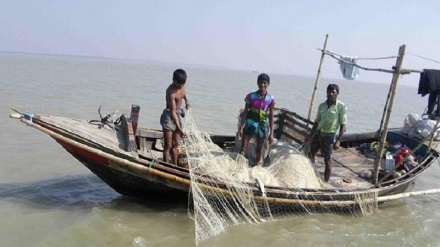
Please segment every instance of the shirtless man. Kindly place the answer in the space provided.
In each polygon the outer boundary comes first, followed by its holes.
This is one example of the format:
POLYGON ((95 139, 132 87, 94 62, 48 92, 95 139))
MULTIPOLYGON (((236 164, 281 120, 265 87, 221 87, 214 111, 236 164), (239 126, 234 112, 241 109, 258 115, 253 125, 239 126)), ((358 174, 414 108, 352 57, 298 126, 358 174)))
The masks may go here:
POLYGON ((189 109, 190 105, 188 100, 186 96, 186 92, 184 87, 186 82, 187 76, 186 72, 181 69, 176 69, 173 74, 173 82, 168 87, 166 91, 166 108, 163 112, 160 119, 164 135, 164 141, 163 158, 164 162, 169 162, 171 151, 171 157, 174 165, 178 166, 179 142, 179 138, 185 138, 186 134, 184 132, 182 128, 181 121, 181 116, 183 117, 185 112, 181 109, 182 101, 184 98, 186 106, 186 109, 189 109))

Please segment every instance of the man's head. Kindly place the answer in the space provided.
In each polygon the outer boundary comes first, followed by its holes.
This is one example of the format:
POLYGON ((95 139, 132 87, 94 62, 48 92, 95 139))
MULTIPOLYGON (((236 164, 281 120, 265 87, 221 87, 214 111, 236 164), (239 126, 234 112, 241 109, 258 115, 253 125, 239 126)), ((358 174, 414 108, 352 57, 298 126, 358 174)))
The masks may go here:
POLYGON ((187 79, 187 75, 185 71, 182 69, 178 69, 174 71, 173 76, 173 82, 178 85, 183 85, 185 84, 187 79))
POLYGON ((336 101, 339 94, 339 86, 336 84, 329 84, 327 88, 327 100, 331 102, 335 102, 336 101))
POLYGON ((261 82, 259 81, 263 82, 264 81, 268 83, 269 85, 270 83, 270 78, 267 74, 263 73, 259 75, 257 79, 257 82, 261 82))
POLYGON ((327 91, 331 91, 336 90, 339 95, 339 86, 336 84, 329 84, 327 88, 327 91))
POLYGON ((267 94, 266 93, 268 85, 269 87, 270 82, 270 78, 267 74, 263 73, 259 75, 257 79, 257 84, 261 95, 267 94))

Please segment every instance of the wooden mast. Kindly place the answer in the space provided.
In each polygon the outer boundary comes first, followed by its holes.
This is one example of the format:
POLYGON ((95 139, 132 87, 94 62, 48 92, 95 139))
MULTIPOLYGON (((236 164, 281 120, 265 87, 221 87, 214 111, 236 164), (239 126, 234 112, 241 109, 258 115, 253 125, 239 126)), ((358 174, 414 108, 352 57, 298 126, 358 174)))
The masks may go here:
POLYGON ((389 122, 392 111, 395 96, 399 77, 400 77, 402 64, 405 53, 406 45, 402 45, 399 49, 399 54, 396 60, 396 66, 394 67, 394 71, 391 84, 391 95, 390 95, 388 108, 386 110, 386 116, 384 125, 383 130, 380 137, 380 144, 375 161, 374 167, 373 180, 373 185, 378 181, 378 177, 379 169, 384 150, 384 148, 387 136, 389 122))
POLYGON ((320 79, 321 73, 321 69, 325 55, 327 43, 328 38, 328 34, 326 34, 326 36, 322 52, 320 62, 318 69, 313 92, 309 108, 308 115, 308 120, 310 120, 311 113, 316 92, 318 83, 320 79))
POLYGON ((375 139, 378 140, 381 136, 382 131, 384 123, 385 116, 386 112, 389 102, 391 94, 393 87, 392 83, 391 85, 390 83, 389 91, 387 97, 386 103, 385 103, 381 120, 379 128, 376 134, 375 139))

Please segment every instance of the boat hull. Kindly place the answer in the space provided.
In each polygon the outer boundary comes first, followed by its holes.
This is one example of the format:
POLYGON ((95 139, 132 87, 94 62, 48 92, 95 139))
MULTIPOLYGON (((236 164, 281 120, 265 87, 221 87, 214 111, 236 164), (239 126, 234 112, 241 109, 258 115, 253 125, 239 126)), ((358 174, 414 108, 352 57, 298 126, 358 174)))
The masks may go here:
POLYGON ((77 147, 71 144, 55 138, 57 142, 92 172, 117 192, 123 195, 146 199, 154 198, 166 201, 182 201, 187 200, 189 187, 181 185, 180 183, 174 183, 157 176, 148 173, 148 169, 145 173, 131 169, 123 164, 110 160, 90 151, 77 147))
MULTIPOLYGON (((188 169, 172 165, 153 158, 143 157, 136 152, 142 152, 142 145, 152 149, 161 137, 160 131, 155 131, 154 135, 138 136, 136 144, 140 150, 133 151, 125 145, 123 140, 131 139, 118 136, 120 132, 99 130, 98 140, 89 137, 95 137, 96 127, 90 127, 88 123, 72 120, 72 124, 68 124, 71 128, 62 128, 46 121, 40 116, 36 115, 31 118, 25 118, 21 121, 46 133, 56 140, 59 144, 114 190, 123 195, 146 199, 181 201, 188 200, 191 183, 190 173, 188 169), (77 133, 78 126, 87 129, 86 135, 77 133)), ((379 203, 378 198, 404 192, 413 184, 416 178, 432 165, 438 157, 438 151, 430 150, 427 156, 412 170, 401 177, 388 179, 376 185, 370 184, 362 188, 352 189, 339 188, 323 189, 315 189, 276 187, 266 186, 264 194, 258 186, 250 184, 256 203, 263 206, 267 205, 275 211, 282 209, 294 212, 324 212, 328 211, 345 212, 351 212, 361 209, 363 203, 379 203), (359 198, 367 198, 361 204, 359 198)), ((284 111, 282 116, 278 118, 277 123, 283 131, 276 131, 278 139, 300 142, 304 135, 308 133, 307 127, 310 123, 291 112, 284 111), (304 123, 298 123, 299 118, 304 123)), ((352 154, 355 147, 364 142, 369 142, 374 139, 374 133, 344 134, 344 140, 340 143, 347 154, 352 154)), ((217 179, 207 177, 198 182, 204 190, 214 190, 219 191, 228 198, 234 198, 234 193, 227 189, 229 185, 217 179)), ((234 136, 213 136, 212 140, 220 147, 227 149, 233 146, 234 136)), ((404 141, 412 148, 419 143, 406 140, 409 138, 398 134, 389 133, 389 137, 395 140, 404 141)), ((64 124, 70 120, 64 118, 58 121, 64 124)), ((345 159, 344 153, 340 153, 340 160, 345 159)), ((426 146, 422 153, 428 153, 426 146)), ((356 158, 361 157, 355 153, 356 158)))

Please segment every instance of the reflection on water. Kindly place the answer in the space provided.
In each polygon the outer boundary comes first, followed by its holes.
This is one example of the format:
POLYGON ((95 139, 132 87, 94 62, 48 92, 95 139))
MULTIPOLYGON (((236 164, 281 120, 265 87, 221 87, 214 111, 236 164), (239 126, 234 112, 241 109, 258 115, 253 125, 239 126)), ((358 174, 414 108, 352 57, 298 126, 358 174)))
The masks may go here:
POLYGON ((61 208, 67 210, 72 207, 81 208, 91 208, 95 206, 111 206, 111 202, 118 199, 121 196, 95 176, 89 174, 87 175, 65 176, 34 182, 25 182, 0 184, 0 198, 22 203, 26 204, 30 207, 34 207, 48 209, 54 209, 61 208))

